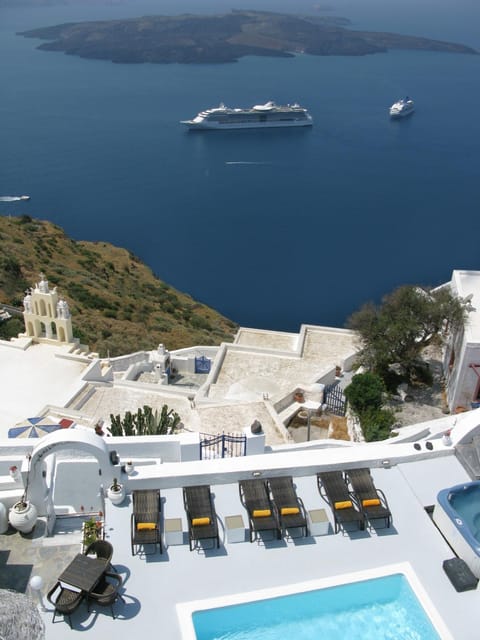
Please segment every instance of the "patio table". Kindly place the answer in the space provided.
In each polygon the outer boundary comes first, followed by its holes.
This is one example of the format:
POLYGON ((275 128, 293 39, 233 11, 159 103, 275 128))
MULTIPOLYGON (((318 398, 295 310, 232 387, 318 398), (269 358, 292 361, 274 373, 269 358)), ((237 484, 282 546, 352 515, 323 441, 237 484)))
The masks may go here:
POLYGON ((64 570, 61 574, 58 579, 67 589, 70 585, 75 590, 80 590, 88 594, 92 591, 106 569, 104 561, 82 554, 77 554, 68 566, 64 570))

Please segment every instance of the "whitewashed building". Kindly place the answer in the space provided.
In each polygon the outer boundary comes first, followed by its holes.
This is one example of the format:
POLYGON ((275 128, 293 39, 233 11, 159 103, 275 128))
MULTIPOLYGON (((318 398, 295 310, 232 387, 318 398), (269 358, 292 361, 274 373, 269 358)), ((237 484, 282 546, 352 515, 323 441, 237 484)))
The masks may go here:
POLYGON ((450 285, 453 293, 460 297, 467 303, 468 317, 464 329, 451 335, 446 347, 443 364, 446 383, 446 397, 448 405, 451 411, 459 411, 480 407, 480 271, 453 270, 450 285))

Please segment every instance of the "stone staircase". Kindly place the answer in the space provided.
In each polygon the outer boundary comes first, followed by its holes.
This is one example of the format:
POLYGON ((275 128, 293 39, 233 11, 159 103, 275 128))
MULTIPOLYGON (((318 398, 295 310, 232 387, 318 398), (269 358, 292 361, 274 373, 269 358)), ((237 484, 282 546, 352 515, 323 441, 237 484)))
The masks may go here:
POLYGON ((455 450, 456 455, 459 460, 468 473, 472 480, 480 480, 480 435, 478 435, 473 437, 470 443, 456 445, 455 450))

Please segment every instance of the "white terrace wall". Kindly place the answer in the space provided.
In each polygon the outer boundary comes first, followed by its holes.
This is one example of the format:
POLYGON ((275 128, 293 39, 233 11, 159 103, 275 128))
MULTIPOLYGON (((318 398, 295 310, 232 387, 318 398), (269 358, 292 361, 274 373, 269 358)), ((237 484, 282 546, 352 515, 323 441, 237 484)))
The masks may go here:
MULTIPOLYGON (((108 487, 114 477, 127 484, 130 480, 122 471, 122 466, 128 461, 132 461, 137 471, 132 479, 146 477, 159 478, 164 464, 198 462, 205 465, 207 461, 200 461, 200 435, 196 432, 172 436, 109 437, 102 438, 89 429, 72 429, 64 433, 56 432, 29 444, 23 450, 15 444, 0 447, 0 500, 8 508, 18 501, 23 493, 27 478, 28 463, 27 452, 32 454, 29 477, 29 498, 36 506, 40 515, 52 514, 51 506, 54 501, 56 511, 66 513, 79 511, 81 506, 87 511, 99 509, 101 497, 99 490, 100 486, 108 487), (8 468, 15 464, 21 471, 21 479, 13 482, 8 468)), ((246 458, 265 453, 265 434, 251 434, 250 429, 244 429, 247 439, 246 458)))
POLYGON ((471 409, 471 404, 475 397, 475 394, 479 384, 479 378, 476 372, 480 363, 480 344, 463 343, 461 352, 457 354, 457 359, 453 370, 448 378, 447 391, 447 399, 450 410, 455 411, 459 406, 467 409, 471 409), (470 365, 477 365, 476 370, 470 365))
POLYGON ((148 361, 149 356, 147 351, 142 351, 126 355, 108 359, 108 363, 111 367, 114 372, 126 371, 128 367, 135 363, 144 362, 148 361))
POLYGON ((268 453, 259 456, 189 462, 181 465, 166 464, 154 469, 150 467, 143 467, 136 476, 130 476, 127 480, 127 492, 137 489, 150 488, 164 489, 201 484, 224 484, 235 483, 242 479, 275 477, 283 475, 314 476, 321 470, 343 470, 356 467, 377 468, 389 468, 401 463, 454 455, 453 447, 444 446, 441 440, 437 440, 433 451, 423 450, 418 452, 409 444, 401 444, 393 446, 384 442, 361 444, 354 446, 344 446, 326 449, 313 448, 293 451, 278 452, 274 455, 268 453))
POLYGON ((171 361, 172 367, 176 369, 179 373, 195 373, 195 358, 201 357, 203 356, 211 360, 213 364, 220 347, 199 346, 192 347, 181 349, 171 352, 171 361))

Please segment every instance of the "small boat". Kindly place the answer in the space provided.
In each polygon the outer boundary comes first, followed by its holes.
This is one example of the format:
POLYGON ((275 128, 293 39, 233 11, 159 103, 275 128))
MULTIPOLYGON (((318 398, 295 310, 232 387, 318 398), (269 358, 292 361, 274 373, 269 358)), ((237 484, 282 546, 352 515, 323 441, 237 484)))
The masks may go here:
POLYGON ((30 200, 30 196, 26 195, 23 195, 19 196, 19 199, 23 201, 27 201, 30 200))
POLYGON ((404 97, 393 104, 390 108, 389 112, 391 117, 396 118, 404 117, 414 112, 414 101, 408 96, 404 97))

